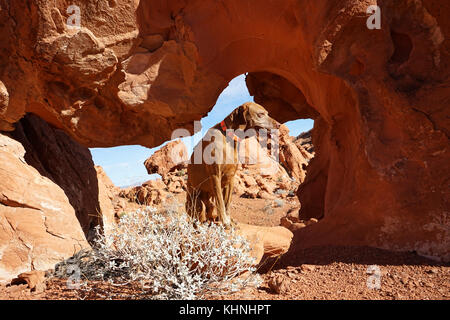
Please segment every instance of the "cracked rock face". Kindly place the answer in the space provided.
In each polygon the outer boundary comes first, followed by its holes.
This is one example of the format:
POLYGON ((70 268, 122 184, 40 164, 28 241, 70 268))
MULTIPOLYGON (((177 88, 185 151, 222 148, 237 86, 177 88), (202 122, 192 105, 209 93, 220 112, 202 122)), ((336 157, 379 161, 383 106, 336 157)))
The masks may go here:
POLYGON ((75 212, 63 190, 51 180, 43 176, 34 168, 25 162, 25 150, 19 142, 5 135, 0 135, 0 161, 1 165, 0 176, 0 227, 0 281, 11 279, 21 272, 33 270, 44 270, 52 268, 54 264, 71 255, 82 248, 89 246, 78 221, 75 212))
POLYGON ((182 127, 192 131, 194 121, 206 115, 230 80, 248 71, 247 84, 257 103, 261 104, 280 122, 309 117, 315 120, 313 139, 316 155, 308 167, 306 179, 298 192, 302 206, 301 219, 323 218, 318 224, 301 230, 292 249, 315 245, 368 245, 397 250, 415 250, 421 254, 450 259, 448 180, 450 176, 449 115, 450 41, 449 2, 441 0, 422 0, 374 1, 370 0, 312 1, 287 0, 283 1, 141 0, 80 0, 81 29, 70 31, 65 23, 69 17, 66 1, 0 1, 0 80, 8 92, 9 103, 0 102, 0 130, 14 130, 14 124, 31 111, 88 147, 103 147, 134 144, 154 147, 170 139, 173 129, 182 127), (366 26, 368 5, 379 4, 381 11, 381 29, 369 30, 366 26))
POLYGON ((101 168, 94 168, 89 150, 76 142, 61 130, 53 128, 36 116, 30 114, 15 124, 16 130, 6 135, 0 133, 0 230, 0 281, 9 279, 24 271, 49 269, 54 267, 56 263, 71 256, 80 249, 90 247, 86 239, 92 239, 95 227, 100 224, 107 233, 114 228, 114 209, 112 205, 112 184, 101 168))

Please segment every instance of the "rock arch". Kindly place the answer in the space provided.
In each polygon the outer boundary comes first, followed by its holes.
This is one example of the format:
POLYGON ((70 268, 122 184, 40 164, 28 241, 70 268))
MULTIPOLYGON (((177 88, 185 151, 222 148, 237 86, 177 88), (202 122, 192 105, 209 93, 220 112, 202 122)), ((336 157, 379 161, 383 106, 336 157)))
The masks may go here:
POLYGON ((1 10, 0 38, 7 35, 13 40, 0 43, 0 54, 6 58, 0 65, 0 78, 9 96, 8 104, 1 105, 0 130, 7 130, 27 112, 33 112, 68 133, 85 146, 102 147, 129 144, 156 146, 168 139, 175 128, 183 127, 192 130, 192 121, 198 120, 210 110, 218 96, 232 78, 249 71, 248 83, 258 102, 268 107, 272 114, 289 121, 308 115, 315 118, 314 142, 318 153, 311 165, 306 182, 299 191, 303 216, 324 218, 321 222, 300 232, 297 247, 326 244, 368 245, 397 250, 415 250, 423 254, 449 259, 450 242, 449 227, 449 95, 448 82, 450 70, 449 41, 450 25, 446 17, 450 12, 450 6, 439 0, 421 1, 346 0, 294 1, 117 0, 112 7, 109 1, 84 1, 80 6, 83 17, 81 30, 69 31, 54 20, 56 9, 64 19, 66 2, 25 4, 0 0, 1 10), (367 7, 376 4, 382 9, 382 27, 379 31, 366 28, 367 7))

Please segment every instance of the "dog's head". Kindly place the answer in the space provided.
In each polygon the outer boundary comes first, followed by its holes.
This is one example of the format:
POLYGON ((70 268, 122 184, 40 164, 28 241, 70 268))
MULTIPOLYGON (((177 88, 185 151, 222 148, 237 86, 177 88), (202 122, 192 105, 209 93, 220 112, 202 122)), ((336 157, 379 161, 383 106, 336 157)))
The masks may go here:
POLYGON ((252 102, 248 102, 240 106, 236 111, 237 115, 236 119, 238 120, 239 124, 239 129, 244 130, 253 129, 257 130, 264 129, 268 130, 273 129, 279 129, 280 125, 277 121, 270 117, 266 109, 260 105, 252 102))

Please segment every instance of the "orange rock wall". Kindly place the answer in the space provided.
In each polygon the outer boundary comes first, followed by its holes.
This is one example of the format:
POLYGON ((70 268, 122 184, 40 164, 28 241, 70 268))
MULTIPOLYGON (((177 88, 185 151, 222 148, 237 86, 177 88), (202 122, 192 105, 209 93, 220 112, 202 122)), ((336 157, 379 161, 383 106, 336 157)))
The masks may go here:
POLYGON ((450 245, 449 224, 449 124, 450 22, 450 4, 444 0, 415 1, 335 0, 300 1, 238 0, 219 1, 144 0, 74 1, 82 11, 82 30, 70 31, 65 27, 67 0, 24 2, 0 0, 0 80, 4 87, 0 85, 0 129, 7 130, 27 112, 33 112, 66 131, 83 144, 91 147, 136 144, 155 146, 169 139, 173 129, 181 127, 192 129, 192 121, 198 120, 210 110, 221 92, 234 77, 246 72, 257 80, 249 86, 257 102, 267 106, 273 116, 281 121, 312 116, 315 120, 313 139, 317 154, 309 166, 306 181, 299 191, 303 217, 325 217, 320 223, 303 230, 297 235, 297 247, 321 244, 362 244, 402 250, 415 250, 423 254, 449 258, 450 245), (366 25, 368 5, 380 5, 382 22, 380 30, 369 30, 366 25))

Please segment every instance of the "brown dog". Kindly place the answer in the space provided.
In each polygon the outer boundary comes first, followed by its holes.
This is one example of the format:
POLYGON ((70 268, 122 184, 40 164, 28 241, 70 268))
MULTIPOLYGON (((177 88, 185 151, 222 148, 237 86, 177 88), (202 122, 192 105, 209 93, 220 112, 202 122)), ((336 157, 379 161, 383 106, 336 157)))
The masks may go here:
POLYGON ((255 134, 258 129, 277 129, 281 125, 270 117, 263 107, 255 103, 250 102, 244 104, 232 112, 226 119, 209 130, 205 136, 194 149, 188 169, 186 212, 192 217, 197 218, 200 222, 211 221, 219 221, 229 226, 231 221, 228 211, 234 186, 234 177, 239 164, 238 153, 238 144, 240 140, 236 134, 241 135, 245 131, 245 138, 255 134), (254 134, 248 132, 249 129, 253 129, 254 134))

